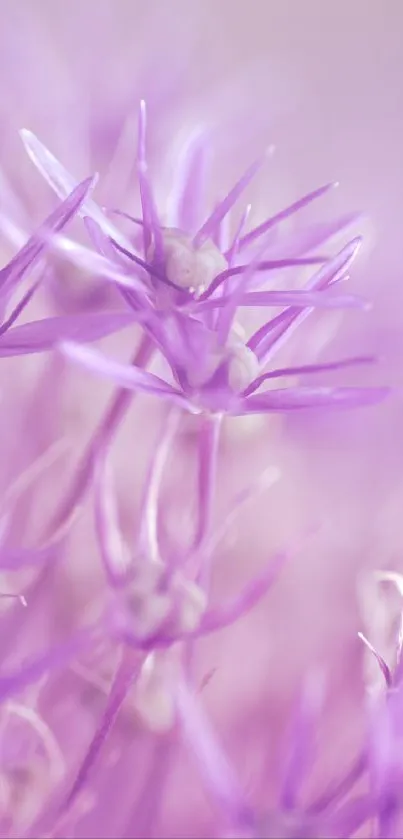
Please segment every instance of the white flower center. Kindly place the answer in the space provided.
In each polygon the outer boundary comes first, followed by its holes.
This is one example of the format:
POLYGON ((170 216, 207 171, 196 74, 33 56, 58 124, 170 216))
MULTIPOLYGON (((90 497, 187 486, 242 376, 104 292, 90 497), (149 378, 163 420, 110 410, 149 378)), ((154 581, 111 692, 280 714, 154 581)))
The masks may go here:
POLYGON ((173 727, 175 720, 175 709, 172 686, 173 672, 173 663, 169 651, 151 652, 144 661, 139 678, 136 684, 134 694, 134 706, 144 725, 156 733, 163 733, 168 731, 173 727))
MULTIPOLYGON (((190 236, 174 228, 167 228, 162 231, 164 250, 164 265, 167 279, 176 286, 180 288, 201 292, 208 287, 216 276, 227 268, 227 263, 224 257, 214 243, 210 240, 206 240, 199 248, 195 247, 190 236)), ((151 258, 154 252, 154 248, 151 249, 151 258)))
POLYGON ((140 637, 146 637, 159 631, 163 625, 167 623, 167 631, 174 633, 188 633, 196 630, 199 625, 206 606, 206 598, 201 589, 177 571, 168 581, 164 581, 165 573, 164 564, 157 562, 146 562, 139 572, 138 576, 131 586, 127 604, 129 608, 135 634, 140 637))
POLYGON ((230 346, 230 354, 228 380, 230 386, 235 392, 240 392, 246 389, 259 374, 259 363, 257 358, 253 351, 246 345, 240 341, 234 341, 230 346))

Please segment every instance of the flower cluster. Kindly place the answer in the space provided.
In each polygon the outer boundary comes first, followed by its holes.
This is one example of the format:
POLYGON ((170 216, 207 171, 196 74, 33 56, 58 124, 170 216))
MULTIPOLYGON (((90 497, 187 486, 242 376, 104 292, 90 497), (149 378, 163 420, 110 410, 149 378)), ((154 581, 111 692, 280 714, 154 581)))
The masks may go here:
POLYGON ((71 484, 50 511, 50 521, 36 548, 15 545, 15 531, 21 539, 21 510, 35 503, 35 483, 50 466, 41 458, 5 496, 0 527, 0 562, 5 583, 4 638, 42 611, 53 610, 47 599, 47 581, 63 561, 63 547, 90 489, 94 520, 94 531, 103 579, 87 613, 64 640, 38 650, 30 644, 28 657, 21 661, 6 656, 0 675, 0 832, 5 836, 87 836, 94 829, 90 814, 104 812, 103 795, 114 772, 118 780, 130 774, 129 795, 114 835, 153 835, 175 750, 184 747, 193 757, 216 814, 216 836, 352 837, 364 825, 379 825, 378 836, 397 836, 401 808, 398 751, 400 716, 401 650, 395 672, 378 656, 387 683, 386 698, 369 713, 368 746, 354 766, 316 801, 301 805, 300 789, 314 759, 315 731, 324 700, 320 679, 309 678, 303 687, 293 723, 276 808, 257 808, 247 795, 210 722, 193 675, 195 652, 202 639, 234 624, 266 596, 286 560, 299 551, 300 544, 286 545, 237 594, 216 605, 211 589, 216 550, 242 507, 277 481, 279 474, 270 468, 236 498, 218 526, 214 518, 222 427, 234 417, 322 409, 360 408, 381 402, 388 394, 388 388, 305 384, 319 375, 375 363, 377 358, 367 355, 286 366, 276 361, 289 337, 312 312, 323 309, 367 309, 367 300, 339 291, 360 246, 360 237, 353 238, 335 255, 323 251, 353 221, 351 216, 326 224, 306 225, 301 234, 285 236, 280 248, 272 234, 281 224, 330 192, 332 183, 315 190, 255 227, 248 228, 250 206, 237 216, 237 204, 269 155, 255 162, 203 220, 202 194, 205 148, 203 137, 193 136, 179 158, 168 219, 161 220, 147 161, 146 106, 140 102, 136 161, 141 211, 138 217, 98 205, 92 196, 98 178, 93 176, 79 184, 28 129, 20 132, 29 157, 62 201, 0 274, 0 356, 16 356, 53 351, 53 356, 119 386, 77 466, 71 484), (155 397, 164 411, 163 427, 147 471, 134 538, 127 539, 120 522, 111 453, 134 393, 155 397), (164 527, 162 490, 178 435, 186 419, 193 421, 197 442, 196 519, 190 535, 164 527), (113 309, 76 311, 15 325, 41 287, 63 279, 66 269, 77 274, 83 286, 90 279, 111 288, 120 304, 113 309), (63 748, 67 716, 77 712, 68 702, 60 718, 52 711, 58 687, 74 698, 83 682, 105 701, 94 730, 80 709, 69 742, 63 748), (87 345, 127 328, 142 336, 131 364, 122 363, 87 345), (104 762, 112 730, 129 725, 130 746, 104 762), (283 278, 300 271, 311 274, 306 284, 284 288, 283 278), (75 233, 67 236, 64 229, 73 219, 75 233), (151 362, 162 369, 161 375, 146 369, 151 362), (14 300, 27 277, 31 284, 14 300))

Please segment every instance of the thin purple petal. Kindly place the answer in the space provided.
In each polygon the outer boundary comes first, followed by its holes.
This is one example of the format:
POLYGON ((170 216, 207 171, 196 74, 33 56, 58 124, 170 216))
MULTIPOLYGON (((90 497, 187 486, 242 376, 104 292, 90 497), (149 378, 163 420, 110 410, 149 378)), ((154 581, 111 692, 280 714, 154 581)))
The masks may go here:
POLYGON ((10 330, 0 337, 0 356, 7 357, 42 352, 52 348, 64 341, 92 342, 131 326, 139 319, 133 312, 97 312, 93 313, 51 317, 18 326, 10 330))
POLYGON ((248 396, 255 392, 265 381, 275 378, 286 376, 294 376, 314 374, 364 365, 377 363, 377 356, 358 356, 327 363, 311 365, 304 365, 273 370, 263 374, 253 381, 249 387, 244 391, 243 395, 248 396))
POLYGON ((222 220, 231 209, 240 196, 255 176, 267 158, 267 154, 264 157, 252 164, 227 195, 217 206, 194 237, 194 243, 195 247, 199 247, 206 239, 211 237, 215 233, 218 226, 222 220))
POLYGON ((72 360, 94 373, 111 380, 119 386, 127 389, 150 394, 175 401, 183 407, 187 407, 187 402, 179 391, 155 375, 133 367, 116 362, 93 350, 74 342, 62 342, 60 346, 61 351, 72 360))
MULTIPOLYGON (((64 198, 75 189, 77 181, 35 135, 29 129, 21 129, 20 135, 28 155, 40 173, 59 197, 64 198)), ((92 199, 87 199, 82 205, 80 215, 88 215, 95 219, 106 233, 115 239, 130 251, 132 247, 130 243, 119 230, 107 217, 92 199)))
POLYGON ((317 199, 321 197, 338 185, 334 183, 329 183, 316 190, 311 192, 304 196, 294 203, 270 218, 248 233, 240 239, 239 248, 242 249, 251 244, 254 240, 267 232, 278 224, 317 199))
POLYGON ((247 397, 241 400, 239 410, 232 411, 233 414, 264 413, 277 412, 326 407, 334 409, 344 409, 377 404, 385 399, 390 394, 390 389, 386 387, 363 388, 357 387, 323 387, 311 388, 298 387, 286 389, 271 390, 261 394, 247 397))

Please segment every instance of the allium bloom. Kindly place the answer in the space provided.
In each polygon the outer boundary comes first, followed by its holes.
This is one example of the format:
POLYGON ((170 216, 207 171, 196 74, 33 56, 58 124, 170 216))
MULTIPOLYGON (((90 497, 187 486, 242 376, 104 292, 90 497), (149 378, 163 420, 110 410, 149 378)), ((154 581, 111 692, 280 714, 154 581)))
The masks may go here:
MULTIPOLYGON (((354 213, 313 223, 305 214, 330 196, 333 183, 315 189, 288 206, 252 223, 250 205, 241 202, 271 156, 271 148, 229 188, 219 183, 212 204, 207 197, 209 135, 198 127, 183 136, 168 187, 154 172, 149 146, 163 159, 166 148, 152 140, 153 122, 146 132, 146 106, 142 99, 138 115, 127 104, 130 127, 137 118, 137 151, 133 140, 128 172, 136 174, 132 213, 119 203, 123 152, 119 146, 107 171, 108 189, 91 169, 80 183, 28 127, 19 132, 31 162, 56 194, 58 205, 26 241, 29 212, 13 214, 12 191, 24 193, 15 181, 0 216, 1 234, 19 250, 0 272, 0 357, 5 371, 1 395, 4 468, 1 475, 0 554, 2 645, 0 676, 0 834, 5 837, 116 837, 197 836, 300 839, 401 835, 403 806, 401 794, 402 686, 401 576, 391 570, 362 581, 362 631, 358 640, 347 615, 340 618, 352 643, 351 690, 340 690, 325 637, 319 662, 300 663, 293 686, 284 684, 286 667, 271 666, 268 652, 275 641, 283 660, 299 653, 303 638, 275 637, 269 614, 279 612, 288 637, 288 614, 316 581, 305 577, 304 558, 312 550, 325 553, 329 517, 320 505, 302 506, 311 489, 309 468, 299 466, 287 419, 303 413, 310 428, 339 409, 352 408, 361 434, 377 403, 396 396, 377 370, 377 351, 333 352, 324 340, 312 341, 327 311, 349 311, 355 328, 367 317, 370 301, 343 290, 363 237, 346 233, 360 220, 354 213), (251 509, 263 520, 241 535, 251 509), (270 538, 280 511, 284 527, 279 540, 270 538), (392 587, 397 621, 382 597, 392 587), (363 654, 377 667, 359 675, 363 654), (282 422, 281 452, 271 414, 282 422), (15 382, 27 376, 22 401, 15 382), (305 492, 292 493, 298 476, 305 492), (130 363, 120 358, 134 344, 130 363), (87 346, 107 338, 106 348, 87 346), (96 188, 111 199, 95 200, 96 188), (302 512, 289 527, 294 507, 302 512)), ((330 495, 331 519, 337 529, 337 515, 330 495)), ((102 130, 102 150, 110 149, 102 130)))

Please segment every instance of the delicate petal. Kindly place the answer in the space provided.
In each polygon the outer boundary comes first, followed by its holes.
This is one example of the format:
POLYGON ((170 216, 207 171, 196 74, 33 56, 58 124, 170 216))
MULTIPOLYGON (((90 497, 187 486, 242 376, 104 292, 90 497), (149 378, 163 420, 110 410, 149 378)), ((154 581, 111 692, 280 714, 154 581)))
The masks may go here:
MULTIPOLYGON (((279 270, 296 267, 308 266, 320 264, 321 265, 327 261, 327 258, 323 256, 315 256, 313 257, 304 257, 281 259, 265 260, 261 261, 257 258, 254 263, 254 270, 265 272, 279 270)), ((206 291, 201 294, 198 300, 203 301, 208 300, 220 286, 232 277, 244 274, 250 270, 250 263, 238 266, 230 267, 216 276, 206 291)))
POLYGON ((0 328, 0 336, 7 332, 16 321, 30 302, 36 291, 39 286, 40 282, 38 280, 23 296, 19 302, 14 308, 8 318, 3 323, 0 328))
POLYGON ((239 224, 232 242, 230 247, 226 253, 226 256, 229 267, 231 268, 238 254, 240 243, 241 237, 243 233, 249 217, 252 205, 248 203, 240 220, 239 224))
POLYGON ((65 342, 60 345, 62 352, 74 361, 96 374, 110 379, 121 387, 136 391, 153 394, 162 397, 170 398, 172 402, 176 401, 184 407, 188 404, 179 391, 155 375, 114 361, 93 350, 72 342, 65 342))
POLYGON ((249 583, 245 587, 241 593, 231 601, 223 604, 217 609, 207 611, 202 621, 201 628, 201 634, 218 630, 233 623, 243 616, 258 604, 258 603, 268 592, 277 579, 285 563, 289 559, 289 555, 285 553, 279 553, 273 558, 271 558, 266 568, 249 583))
POLYGON ((181 149, 181 153, 178 158, 173 187, 173 193, 170 197, 170 202, 173 207, 173 225, 192 234, 200 220, 203 207, 203 198, 206 179, 207 160, 208 146, 204 131, 196 130, 189 138, 185 147, 181 149))
POLYGON ((372 364, 376 363, 378 359, 374 356, 359 356, 321 364, 309 365, 304 365, 273 370, 263 374, 253 381, 249 387, 244 392, 243 396, 249 396, 254 392, 266 381, 275 378, 286 376, 292 376, 307 375, 347 368, 354 366, 372 364))
POLYGON ((384 678, 387 687, 391 687, 392 683, 392 675, 390 669, 383 658, 376 650, 366 637, 359 631, 358 636, 362 641, 367 648, 372 654, 376 660, 378 664, 384 678))
POLYGON ((281 803, 283 808, 291 811, 297 808, 299 795, 301 786, 313 763, 316 750, 315 734, 320 712, 323 706, 324 696, 324 680, 321 673, 312 671, 305 679, 289 734, 289 742, 281 793, 281 803))
POLYGON ((73 315, 66 315, 48 318, 14 327, 0 337, 0 356, 11 356, 42 352, 54 347, 63 341, 75 340, 86 342, 92 342, 131 326, 139 319, 134 313, 128 312, 112 311, 73 315))
MULTIPOLYGON (((62 165, 37 137, 29 129, 21 129, 20 135, 30 159, 47 182, 60 198, 65 198, 76 186, 76 180, 62 165)), ((130 243, 112 223, 91 198, 83 202, 80 215, 88 215, 94 219, 106 233, 130 251, 132 248, 130 243)))
POLYGON ((335 409, 351 408, 376 404, 386 398, 391 391, 385 387, 362 388, 346 387, 323 387, 311 388, 297 387, 288 389, 272 390, 256 395, 244 398, 240 403, 240 408, 232 411, 235 415, 240 414, 290 411, 311 408, 329 407, 335 409))
POLYGON ((52 249, 61 254, 79 268, 93 275, 102 277, 126 288, 138 292, 144 297, 146 290, 145 284, 135 277, 129 276, 121 270, 109 259, 63 236, 52 236, 51 245, 52 249))
POLYGON ((115 273, 116 271, 114 265, 116 258, 116 247, 112 241, 104 232, 95 220, 85 215, 84 223, 91 240, 100 255, 106 259, 108 263, 108 270, 112 269, 111 280, 116 277, 117 283, 117 288, 120 292, 128 305, 136 311, 142 306, 148 306, 148 300, 144 297, 147 293, 146 285, 136 279, 130 279, 129 266, 125 269, 119 266, 119 279, 115 273), (128 275, 130 286, 128 287, 122 276, 128 275))
POLYGON ((77 186, 35 232, 24 246, 5 268, 0 271, 0 288, 2 292, 7 291, 19 280, 28 268, 32 268, 49 247, 50 236, 63 228, 79 210, 94 185, 94 178, 89 178, 77 186))
MULTIPOLYGON (((329 294, 323 291, 313 292, 300 290, 282 291, 271 290, 267 291, 246 292, 240 299, 238 307, 271 307, 290 306, 302 308, 344 309, 349 308, 368 309, 368 302, 356 295, 341 295, 329 294)), ((231 295, 226 295, 219 298, 213 298, 197 304, 197 311, 207 311, 225 307, 231 300, 231 295)))
POLYGON ((147 259, 149 248, 153 240, 155 251, 155 257, 157 264, 162 260, 163 249, 162 234, 151 186, 148 175, 148 170, 146 156, 146 103, 142 99, 140 103, 139 114, 138 143, 138 160, 137 167, 143 216, 144 255, 147 259))
POLYGON ((239 245, 239 250, 251 244, 254 240, 267 232, 278 224, 303 208, 315 200, 323 196, 337 185, 337 183, 329 183, 310 193, 305 196, 267 220, 241 238, 239 245))
MULTIPOLYGON (((261 362, 264 366, 275 351, 279 349, 292 332, 307 316, 311 310, 307 309, 301 312, 291 306, 290 308, 259 329, 248 342, 248 346, 257 354, 261 362)), ((321 268, 305 286, 306 291, 314 291, 327 289, 343 275, 355 257, 361 244, 361 238, 357 237, 350 242, 333 258, 321 268)))
POLYGON ((61 810, 68 809, 83 788, 108 736, 111 731, 128 692, 140 669, 139 663, 134 665, 130 655, 124 655, 122 662, 119 665, 109 694, 105 710, 83 761, 78 771, 72 788, 61 810))
POLYGON ((216 231, 217 227, 224 217, 231 209, 242 193, 253 179, 267 158, 268 154, 272 152, 271 147, 264 157, 252 164, 227 195, 217 206, 194 237, 194 241, 195 247, 199 247, 206 239, 211 237, 216 231))
POLYGON ((132 262, 133 262, 152 276, 157 278, 158 280, 167 284, 172 285, 155 265, 148 262, 134 254, 129 251, 114 239, 111 239, 112 243, 118 252, 122 254, 128 258, 132 262))
POLYGON ((253 281, 255 274, 267 248, 265 240, 254 258, 241 278, 237 286, 233 291, 227 304, 219 312, 217 324, 217 337, 220 345, 224 346, 227 341, 238 308, 246 291, 253 281))
POLYGON ((230 765, 215 736, 204 713, 200 702, 192 692, 182 677, 178 682, 176 690, 176 696, 178 712, 183 728, 184 736, 195 757, 204 782, 213 796, 228 815, 232 816, 235 822, 249 820, 249 814, 242 791, 230 765))
POLYGON ((281 252, 288 257, 296 257, 317 249, 328 243, 331 239, 353 226, 362 221, 362 215, 357 213, 351 213, 329 222, 313 224, 291 234, 286 236, 284 243, 281 248, 281 252))

